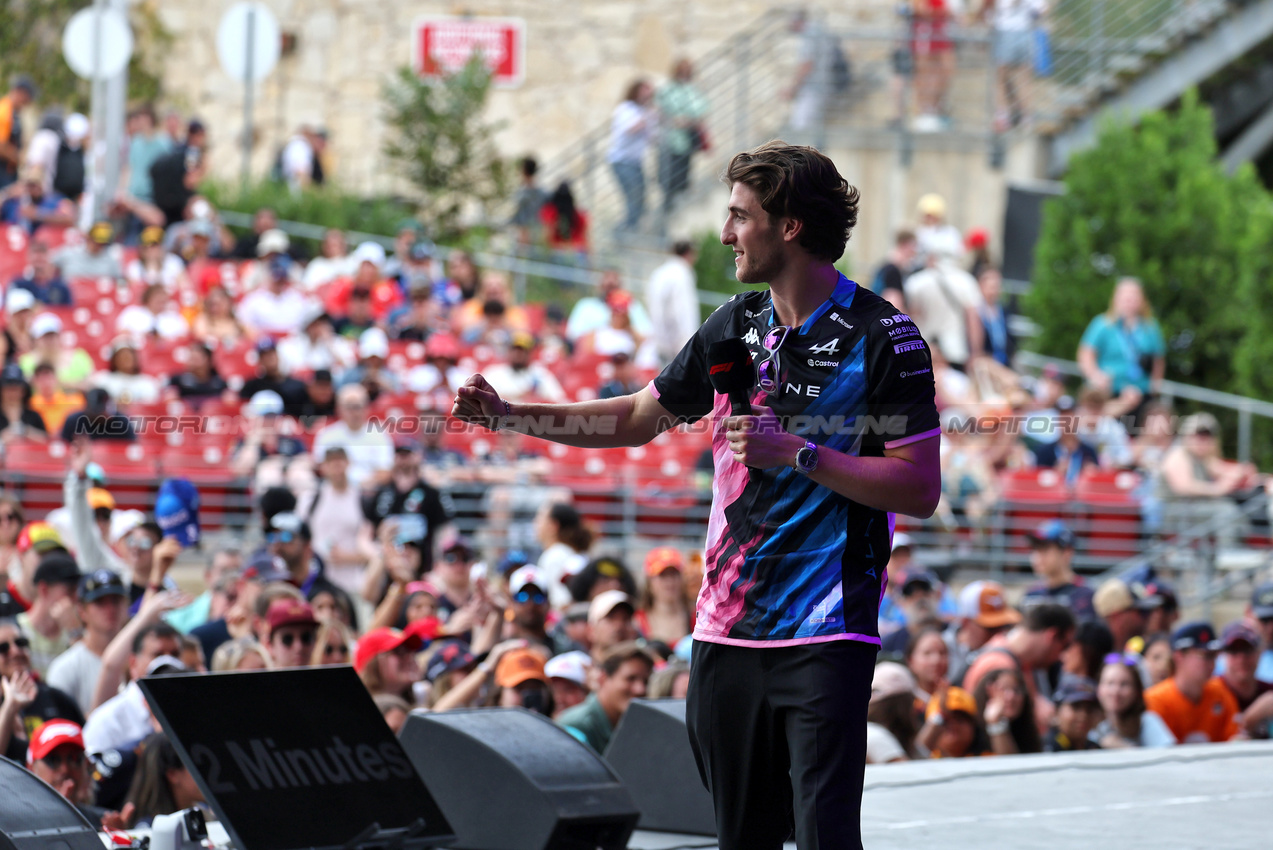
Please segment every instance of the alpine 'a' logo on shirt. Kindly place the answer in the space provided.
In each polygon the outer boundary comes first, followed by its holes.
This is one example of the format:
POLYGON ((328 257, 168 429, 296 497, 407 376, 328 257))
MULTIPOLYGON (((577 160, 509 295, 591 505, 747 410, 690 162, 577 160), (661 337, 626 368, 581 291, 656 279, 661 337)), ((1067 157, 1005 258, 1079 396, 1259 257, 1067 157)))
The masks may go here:
POLYGON ((839 338, 832 338, 826 342, 810 348, 810 354, 837 354, 839 338))
POLYGON ((747 333, 743 336, 743 342, 754 345, 760 345, 760 338, 756 329, 753 327, 748 329, 747 333))

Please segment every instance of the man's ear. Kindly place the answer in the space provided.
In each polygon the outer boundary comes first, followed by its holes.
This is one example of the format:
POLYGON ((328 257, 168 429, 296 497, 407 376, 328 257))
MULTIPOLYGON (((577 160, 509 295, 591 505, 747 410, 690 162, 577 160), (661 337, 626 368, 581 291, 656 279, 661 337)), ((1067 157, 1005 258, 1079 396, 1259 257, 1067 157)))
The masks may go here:
POLYGON ((780 230, 782 237, 785 242, 797 242, 803 230, 803 221, 790 217, 785 217, 780 220, 780 230))

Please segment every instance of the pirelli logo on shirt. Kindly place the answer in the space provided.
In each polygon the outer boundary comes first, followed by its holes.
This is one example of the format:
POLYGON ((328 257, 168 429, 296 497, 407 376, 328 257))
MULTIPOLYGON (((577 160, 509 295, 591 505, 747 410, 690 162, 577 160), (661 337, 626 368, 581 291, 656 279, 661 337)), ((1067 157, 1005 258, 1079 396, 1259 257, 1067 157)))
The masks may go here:
POLYGON ((916 341, 907 342, 894 345, 894 353, 899 354, 919 350, 925 350, 925 343, 921 340, 914 340, 916 341))

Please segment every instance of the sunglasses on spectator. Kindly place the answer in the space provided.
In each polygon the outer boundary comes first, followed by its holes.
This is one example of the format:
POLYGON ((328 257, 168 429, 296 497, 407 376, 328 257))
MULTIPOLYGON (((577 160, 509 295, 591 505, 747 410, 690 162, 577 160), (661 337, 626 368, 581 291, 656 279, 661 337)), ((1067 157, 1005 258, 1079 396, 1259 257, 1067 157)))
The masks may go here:
POLYGON ((0 523, 6 523, 11 522, 20 523, 21 519, 19 515, 13 512, 4 512, 0 514, 0 523))
POLYGON ((277 639, 285 648, 290 649, 299 638, 301 646, 312 646, 315 640, 316 634, 312 631, 308 631, 300 634, 290 633, 286 633, 279 635, 277 639))
POLYGON ((0 655, 9 655, 11 647, 21 651, 25 651, 29 649, 30 645, 29 639, 25 637, 18 637, 11 641, 0 642, 0 655))
POLYGON ((135 549, 141 551, 146 551, 152 549, 155 544, 149 535, 141 534, 137 535, 133 535, 128 538, 128 548, 135 549))
POLYGON ((349 652, 349 648, 345 645, 333 645, 329 644, 325 646, 323 651, 324 657, 333 656, 348 656, 349 652))
POLYGON ((448 552, 443 555, 443 561, 448 564, 463 563, 468 563, 471 559, 468 553, 452 552, 448 552))
POLYGON ((523 590, 514 595, 513 600, 519 603, 525 603, 532 602, 535 604, 543 604, 547 601, 547 597, 542 593, 527 591, 523 590))
POLYGON ((1139 666, 1139 658, 1135 655, 1128 653, 1110 653, 1105 656, 1103 660, 1103 664, 1120 664, 1134 668, 1139 666))
POLYGON ((292 531, 275 531, 266 535, 266 539, 268 543, 290 543, 296 538, 292 531))
POLYGON ((767 355, 757 368, 759 387, 768 394, 777 394, 780 387, 780 374, 781 366, 779 351, 792 329, 787 326, 775 326, 766 333, 762 343, 767 355))
POLYGON ((39 760, 52 769, 57 770, 61 769, 64 765, 68 768, 72 768, 82 766, 85 761, 85 754, 82 752, 74 752, 76 753, 61 755, 63 754, 52 753, 39 760))

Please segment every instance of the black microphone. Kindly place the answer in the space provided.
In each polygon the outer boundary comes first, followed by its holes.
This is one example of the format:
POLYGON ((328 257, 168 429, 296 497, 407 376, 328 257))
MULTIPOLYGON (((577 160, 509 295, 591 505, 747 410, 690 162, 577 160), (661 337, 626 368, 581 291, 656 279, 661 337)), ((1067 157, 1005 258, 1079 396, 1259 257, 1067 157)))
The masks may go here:
POLYGON ((756 372, 750 351, 741 338, 734 337, 714 342, 709 347, 707 357, 710 382, 717 392, 728 397, 731 403, 731 416, 748 415, 752 413, 749 393, 756 381, 756 372))

